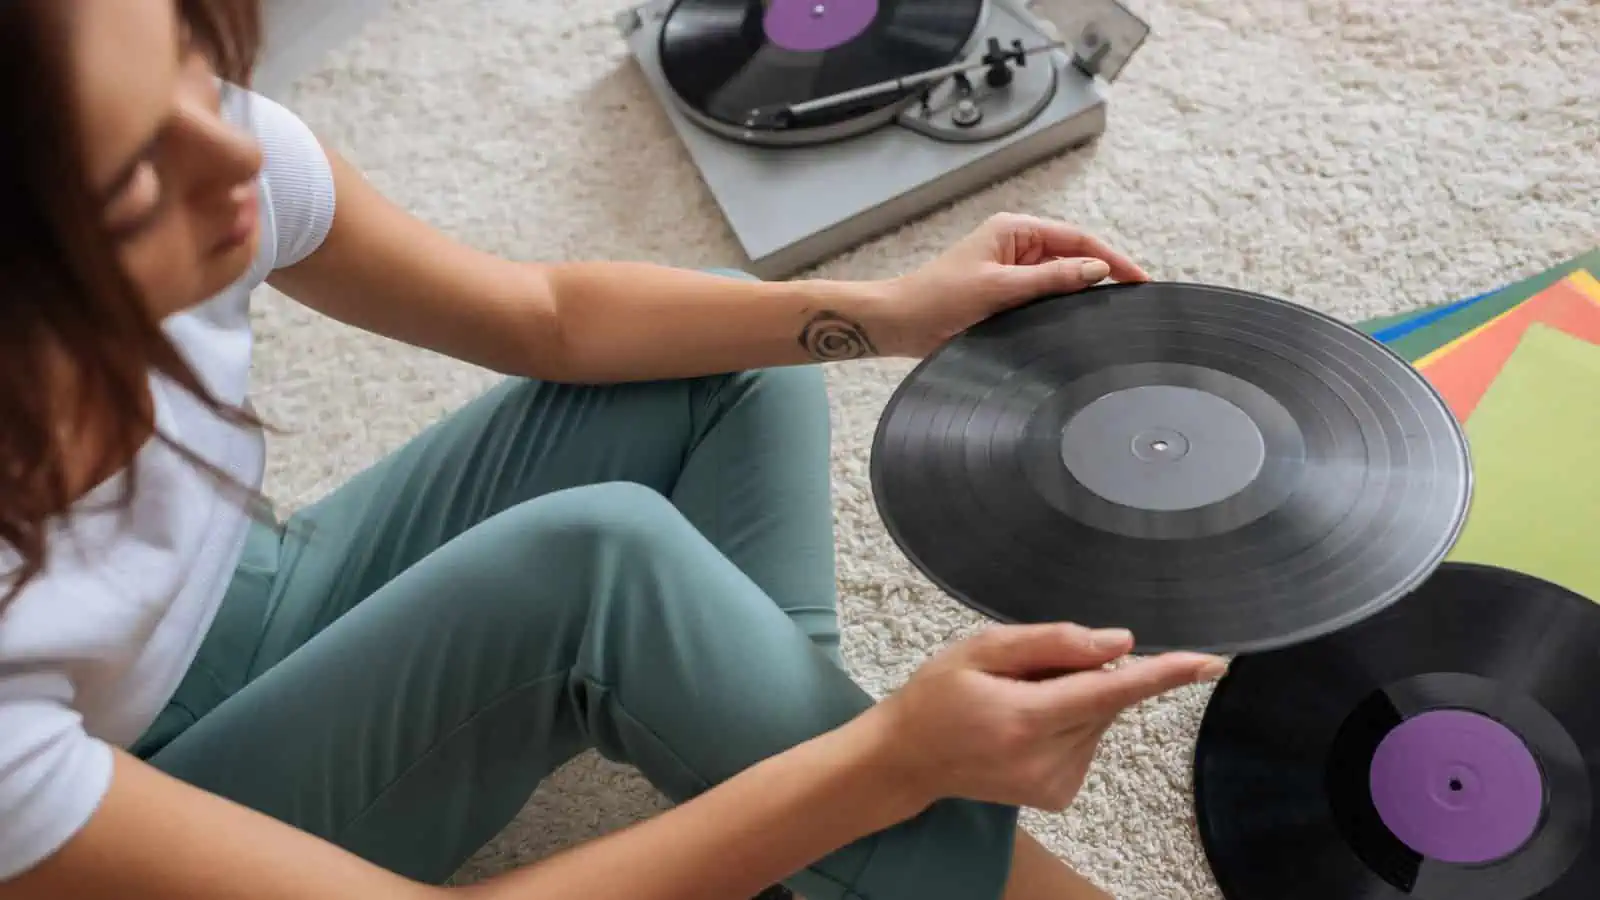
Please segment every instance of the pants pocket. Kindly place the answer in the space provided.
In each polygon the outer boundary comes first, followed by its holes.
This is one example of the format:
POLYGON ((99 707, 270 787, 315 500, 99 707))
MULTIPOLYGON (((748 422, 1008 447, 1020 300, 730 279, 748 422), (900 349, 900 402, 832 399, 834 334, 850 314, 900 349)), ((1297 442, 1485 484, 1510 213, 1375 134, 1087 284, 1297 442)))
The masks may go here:
POLYGON ((130 746, 130 752, 143 759, 155 754, 248 683, 250 670, 268 619, 277 572, 278 531, 268 524, 252 524, 241 559, 233 574, 215 616, 198 651, 171 698, 151 726, 130 746))

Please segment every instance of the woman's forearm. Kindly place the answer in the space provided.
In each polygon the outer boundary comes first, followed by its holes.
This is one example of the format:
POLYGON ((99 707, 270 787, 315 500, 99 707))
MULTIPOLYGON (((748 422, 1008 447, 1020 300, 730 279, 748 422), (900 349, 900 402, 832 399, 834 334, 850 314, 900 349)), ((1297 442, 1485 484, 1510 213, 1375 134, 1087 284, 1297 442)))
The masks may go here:
POLYGON ((886 353, 893 336, 885 333, 882 312, 888 301, 878 283, 820 281, 766 282, 640 263, 569 263, 541 266, 553 297, 559 338, 558 367, 565 381, 624 381, 695 376, 748 369, 861 358, 886 353))
POLYGON ((469 888, 479 900, 745 900, 839 848, 916 815, 927 803, 877 763, 875 724, 868 717, 758 764, 692 801, 648 821, 569 850, 535 866, 469 888))
POLYGON ((893 344, 881 325, 884 285, 872 282, 762 282, 642 263, 610 262, 534 263, 515 261, 481 251, 422 222, 382 196, 336 152, 328 150, 339 206, 326 238, 308 258, 272 274, 271 286, 300 302, 348 325, 503 373, 557 381, 598 382, 664 379, 864 356, 893 344))

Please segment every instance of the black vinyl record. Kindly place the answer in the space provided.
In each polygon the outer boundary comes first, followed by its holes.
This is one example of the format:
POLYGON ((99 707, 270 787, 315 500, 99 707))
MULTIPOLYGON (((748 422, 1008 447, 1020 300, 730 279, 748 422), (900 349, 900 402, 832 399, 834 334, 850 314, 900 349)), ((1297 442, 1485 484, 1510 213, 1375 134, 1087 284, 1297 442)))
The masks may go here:
POLYGON ((1222 893, 1232 900, 1588 900, 1600 893, 1600 834, 1593 825, 1600 787, 1600 706, 1593 691, 1600 682, 1600 606, 1580 595, 1527 575, 1486 566, 1446 563, 1407 599, 1349 629, 1298 646, 1237 658, 1211 698, 1199 733, 1195 759, 1195 806, 1201 842, 1222 893))
POLYGON ((900 385, 879 422, 872 453, 874 498, 890 534, 913 563, 943 590, 978 611, 1004 622, 1065 621, 1133 629, 1140 652, 1182 648, 1218 652, 1261 650, 1307 640, 1374 614, 1422 582, 1459 536, 1471 492, 1471 468, 1462 431, 1443 400, 1410 365, 1359 331, 1290 302, 1217 287, 1153 283, 1104 286, 1027 305, 982 322, 929 356, 900 385))
MULTIPOLYGON (((678 0, 667 14, 658 45, 664 79, 685 105, 717 123, 741 128, 751 126, 751 114, 824 97, 945 66, 959 59, 983 15, 983 0, 678 0)), ((901 96, 889 95, 824 111, 793 125, 820 126, 843 121, 901 101, 901 96)))

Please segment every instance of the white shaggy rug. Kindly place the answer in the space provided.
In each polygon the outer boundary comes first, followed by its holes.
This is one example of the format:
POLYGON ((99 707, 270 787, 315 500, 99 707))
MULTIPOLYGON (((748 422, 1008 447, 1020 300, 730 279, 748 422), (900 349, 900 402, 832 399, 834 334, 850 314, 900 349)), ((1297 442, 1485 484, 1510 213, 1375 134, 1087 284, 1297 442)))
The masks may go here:
MULTIPOLYGON (((1096 147, 1046 164, 824 266, 827 277, 883 277, 921 263, 992 211, 1015 210, 1073 219, 1135 255, 1158 278, 1201 280, 1280 294, 1351 320, 1473 294, 1594 246, 1600 200, 1600 2, 1580 0, 1134 0, 1156 31, 1115 89, 1109 131, 1096 147)), ((610 17, 626 0, 404 0, 395 3, 283 95, 315 128, 413 212, 473 244, 521 259, 630 258, 706 267, 736 261, 717 211, 627 59, 610 17)), ((263 413, 290 433, 276 440, 268 490, 290 507, 313 499, 489 384, 484 373, 350 331, 267 295, 260 305, 259 400, 263 413)), ((1080 801, 1065 815, 1026 818, 1043 841, 1123 898, 1207 898, 1217 896, 1193 832, 1188 791, 1191 744, 1206 695, 1195 689, 1140 708, 1111 733, 1080 801)), ((907 364, 850 364, 831 371, 837 440, 834 458, 846 656, 854 674, 873 692, 892 690, 929 652, 976 623, 910 569, 882 530, 868 493, 868 446, 878 413, 907 364)), ((584 757, 550 780, 515 823, 461 874, 469 879, 537 858, 661 808, 657 796, 631 773, 584 757)))

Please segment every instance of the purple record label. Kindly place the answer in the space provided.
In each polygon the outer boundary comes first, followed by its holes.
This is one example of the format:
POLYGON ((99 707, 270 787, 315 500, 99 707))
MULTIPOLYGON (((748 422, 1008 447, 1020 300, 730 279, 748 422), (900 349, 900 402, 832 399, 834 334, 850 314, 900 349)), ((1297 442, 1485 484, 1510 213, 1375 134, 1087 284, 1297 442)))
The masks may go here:
POLYGON ((1408 719, 1386 734, 1373 755, 1369 778, 1372 799, 1379 817, 1398 840, 1425 857, 1446 862, 1471 864, 1495 860, 1514 852, 1532 836, 1541 818, 1544 793, 1541 771, 1531 752, 1513 731, 1488 717, 1462 710, 1437 710, 1408 719))
POLYGON ((879 0, 772 0, 766 11, 763 24, 765 33, 773 43, 785 49, 800 52, 815 52, 828 50, 849 42, 863 33, 876 17, 879 0))

